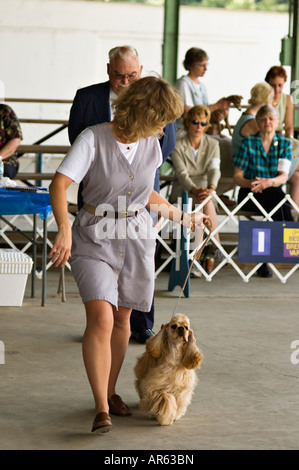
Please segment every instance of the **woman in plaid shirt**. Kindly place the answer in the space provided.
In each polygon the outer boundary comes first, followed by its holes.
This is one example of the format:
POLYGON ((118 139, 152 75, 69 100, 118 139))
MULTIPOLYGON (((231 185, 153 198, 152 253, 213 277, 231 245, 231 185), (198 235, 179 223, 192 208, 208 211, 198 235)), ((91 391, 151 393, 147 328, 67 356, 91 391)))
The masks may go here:
MULTIPOLYGON (((281 187, 288 179, 288 172, 291 164, 292 156, 292 146, 290 140, 275 132, 278 125, 278 114, 275 108, 269 105, 265 105, 260 108, 256 116, 259 132, 252 136, 245 138, 242 143, 237 154, 234 158, 234 181, 240 188, 237 202, 241 202, 250 192, 254 193, 254 197, 263 207, 268 213, 286 196, 281 187)), ((293 221, 291 210, 289 204, 285 203, 272 215, 273 220, 280 220, 293 221)), ((266 265, 262 265, 258 270, 258 274, 262 277, 271 277, 272 273, 266 265)), ((259 212, 255 203, 250 200, 243 207, 244 210, 259 212)))

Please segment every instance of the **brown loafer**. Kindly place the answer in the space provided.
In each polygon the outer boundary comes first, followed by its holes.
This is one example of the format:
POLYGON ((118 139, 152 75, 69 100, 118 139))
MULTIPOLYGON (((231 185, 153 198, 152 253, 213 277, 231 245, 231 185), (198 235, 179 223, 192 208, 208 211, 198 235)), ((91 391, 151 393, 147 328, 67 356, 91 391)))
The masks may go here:
POLYGON ((109 412, 115 415, 120 416, 129 416, 132 414, 132 410, 124 403, 120 396, 115 394, 116 395, 112 395, 110 399, 108 399, 109 408, 109 412))
POLYGON ((93 422, 92 431, 94 433, 104 433, 110 431, 112 428, 112 424, 110 416, 105 412, 99 412, 95 417, 93 422))

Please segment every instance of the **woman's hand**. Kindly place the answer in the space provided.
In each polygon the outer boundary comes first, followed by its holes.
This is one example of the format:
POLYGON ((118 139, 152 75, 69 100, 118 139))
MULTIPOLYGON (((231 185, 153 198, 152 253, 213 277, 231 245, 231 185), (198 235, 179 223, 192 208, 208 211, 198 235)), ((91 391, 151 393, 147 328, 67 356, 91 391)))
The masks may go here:
POLYGON ((193 232, 198 229, 203 229, 205 225, 209 226, 210 224, 210 216, 198 211, 199 212, 193 212, 190 214, 185 214, 187 218, 187 222, 184 216, 184 225, 185 225, 193 232))
POLYGON ((193 189, 192 187, 191 193, 195 195, 198 199, 200 203, 206 199, 211 193, 214 190, 211 188, 212 189, 208 188, 201 187, 203 188, 198 188, 194 187, 193 189))
POLYGON ((190 214, 185 213, 182 221, 183 225, 190 229, 192 233, 193 232, 197 229, 203 229, 204 225, 209 226, 210 224, 209 216, 199 211, 198 212, 194 212, 190 214))
POLYGON ((49 254, 49 259, 50 257, 55 267, 63 267, 66 263, 70 257, 71 253, 72 235, 70 226, 65 227, 61 226, 58 230, 53 246, 49 254))
POLYGON ((205 225, 209 226, 210 224, 210 217, 207 215, 201 212, 195 212, 191 214, 191 224, 193 223, 195 226, 195 228, 203 228, 203 225, 205 225))
POLYGON ((199 201, 200 202, 204 201, 211 193, 214 190, 211 188, 202 188, 204 187, 200 188, 198 193, 199 201))
POLYGON ((262 193, 263 190, 273 186, 273 179, 269 178, 261 178, 255 177, 255 178, 251 183, 251 191, 254 193, 262 193))
POLYGON ((54 243, 49 255, 55 267, 64 267, 71 254, 72 236, 72 230, 69 218, 66 191, 72 182, 72 179, 58 172, 57 171, 49 187, 52 210, 57 224, 58 230, 54 243))

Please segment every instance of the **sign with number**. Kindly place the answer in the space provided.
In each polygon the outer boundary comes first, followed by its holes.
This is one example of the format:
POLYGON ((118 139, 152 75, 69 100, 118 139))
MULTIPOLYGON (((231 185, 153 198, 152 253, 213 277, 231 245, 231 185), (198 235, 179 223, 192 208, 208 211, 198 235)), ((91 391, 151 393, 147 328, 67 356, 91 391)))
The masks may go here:
POLYGON ((239 228, 238 260, 241 262, 264 263, 299 263, 299 222, 269 221, 239 221, 239 228))

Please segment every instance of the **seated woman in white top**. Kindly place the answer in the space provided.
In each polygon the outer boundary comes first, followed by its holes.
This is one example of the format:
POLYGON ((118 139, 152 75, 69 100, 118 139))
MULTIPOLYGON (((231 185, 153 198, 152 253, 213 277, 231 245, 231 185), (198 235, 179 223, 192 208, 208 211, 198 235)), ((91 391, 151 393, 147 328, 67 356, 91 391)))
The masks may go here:
MULTIPOLYGON (((199 48, 192 47, 186 52, 184 61, 183 62, 184 68, 189 73, 176 81, 176 86, 181 93, 184 101, 184 113, 188 112, 189 109, 196 105, 203 105, 208 106, 211 112, 216 110, 227 111, 230 105, 229 101, 224 98, 222 98, 213 104, 209 104, 207 89, 204 84, 200 79, 200 78, 204 76, 207 70, 208 62, 209 57, 205 51, 199 48)), ((183 125, 182 120, 177 120, 177 128, 183 129, 183 125)))
MULTIPOLYGON (((281 133, 286 137, 291 140, 292 146, 292 154, 293 158, 288 182, 290 185, 290 194, 294 202, 299 206, 299 141, 294 138, 294 126, 293 122, 294 108, 292 96, 282 92, 287 78, 287 74, 285 70, 282 66, 272 66, 268 71, 264 80, 269 83, 274 89, 274 96, 272 104, 277 110, 279 114, 279 124, 276 132, 281 133)), ((294 216, 294 220, 296 221, 298 217, 297 212, 294 216)))
POLYGON ((274 89, 274 94, 272 104, 277 110, 279 114, 279 122, 277 130, 278 133, 283 133, 285 137, 291 140, 293 149, 293 156, 299 157, 299 141, 294 138, 294 127, 293 120, 294 108, 292 96, 282 92, 287 78, 286 70, 281 66, 273 66, 268 71, 264 80, 274 89))
MULTIPOLYGON (((191 107, 199 105, 203 105, 208 107, 211 113, 215 111, 219 112, 219 120, 224 119, 230 107, 230 101, 225 98, 221 98, 215 104, 210 104, 207 90, 202 80, 207 70, 209 57, 205 50, 193 47, 186 52, 183 65, 188 74, 183 76, 178 79, 175 86, 180 92, 183 98, 184 104, 184 114, 186 114, 191 107)), ((219 141, 221 158, 221 173, 223 178, 232 178, 233 172, 233 164, 231 148, 232 141, 230 136, 219 137, 219 135, 212 136, 219 141)), ((219 195, 231 190, 235 185, 230 182, 219 181, 219 195)), ((177 134, 178 139, 185 134, 182 118, 176 120, 177 134)))

